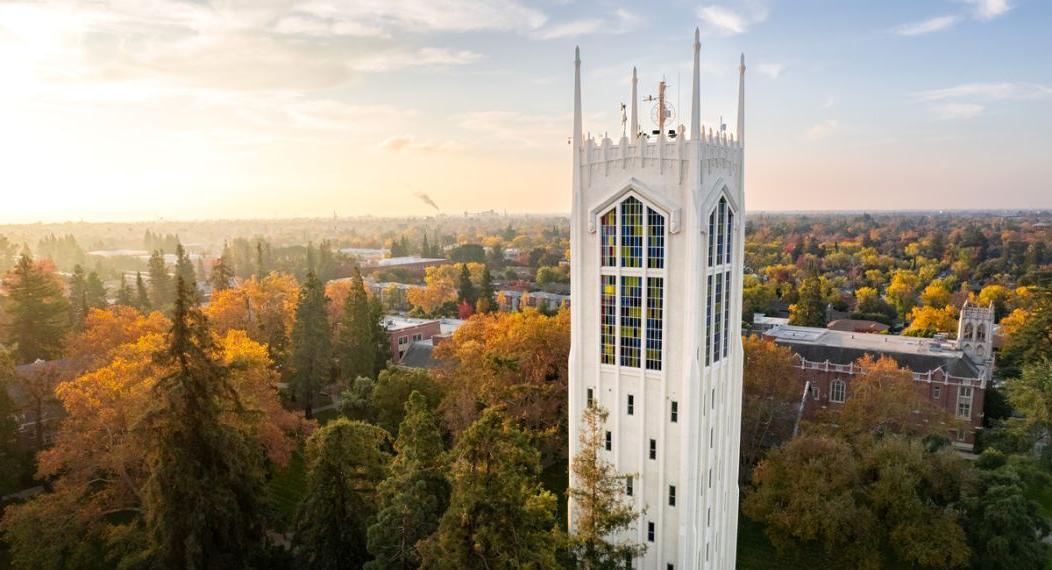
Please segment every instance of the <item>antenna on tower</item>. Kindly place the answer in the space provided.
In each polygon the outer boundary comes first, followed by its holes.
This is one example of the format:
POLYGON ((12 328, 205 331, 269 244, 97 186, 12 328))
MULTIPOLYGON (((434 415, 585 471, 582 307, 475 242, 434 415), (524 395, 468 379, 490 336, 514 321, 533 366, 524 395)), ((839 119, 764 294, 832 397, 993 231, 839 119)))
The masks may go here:
POLYGON ((666 100, 666 95, 667 83, 663 78, 658 85, 658 93, 657 97, 651 95, 642 100, 645 102, 657 102, 651 113, 651 119, 657 124, 658 128, 654 134, 665 135, 665 123, 672 121, 675 117, 675 110, 666 100))
POLYGON ((720 132, 724 132, 727 130, 727 126, 724 121, 722 115, 720 117, 720 123, 719 130, 720 132))
POLYGON ((626 104, 622 102, 620 105, 620 111, 622 131, 622 138, 626 137, 627 130, 627 126, 628 118, 626 112, 626 104))

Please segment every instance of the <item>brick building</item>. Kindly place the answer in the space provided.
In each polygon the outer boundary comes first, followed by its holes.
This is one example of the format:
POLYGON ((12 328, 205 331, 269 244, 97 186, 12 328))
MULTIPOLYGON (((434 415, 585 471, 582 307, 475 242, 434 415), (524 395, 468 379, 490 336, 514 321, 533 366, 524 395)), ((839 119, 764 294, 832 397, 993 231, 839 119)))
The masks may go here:
POLYGON ((852 380, 861 370, 856 361, 864 355, 892 357, 901 367, 912 371, 916 390, 931 402, 958 420, 961 425, 950 432, 955 446, 969 450, 974 447, 976 430, 981 429, 985 391, 991 380, 993 363, 986 343, 993 342, 989 334, 979 339, 976 330, 992 331, 993 308, 965 307, 971 309, 962 320, 957 340, 948 340, 944 337, 922 338, 830 330, 821 328, 780 325, 763 332, 765 337, 791 349, 795 354, 802 395, 805 390, 803 417, 814 420, 822 410, 840 405, 852 396, 852 380))

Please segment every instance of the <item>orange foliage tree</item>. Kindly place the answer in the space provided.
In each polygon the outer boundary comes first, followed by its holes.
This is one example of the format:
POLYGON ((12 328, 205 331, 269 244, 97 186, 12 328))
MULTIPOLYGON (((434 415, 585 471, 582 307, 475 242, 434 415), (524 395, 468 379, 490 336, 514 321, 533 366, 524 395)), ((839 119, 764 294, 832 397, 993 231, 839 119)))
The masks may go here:
POLYGON ((171 325, 170 321, 158 311, 143 316, 137 309, 125 306, 115 306, 108 309, 91 309, 86 316, 83 329, 68 339, 66 353, 76 373, 81 373, 100 367, 111 361, 115 350, 122 345, 134 342, 141 337, 150 333, 164 333, 171 325))
POLYGON ((570 339, 570 314, 565 309, 552 316, 546 316, 535 310, 529 309, 516 313, 476 314, 456 331, 452 339, 436 347, 436 356, 445 362, 436 375, 448 392, 440 408, 447 426, 456 435, 478 418, 481 408, 499 405, 505 406, 508 414, 521 420, 529 429, 544 434, 544 442, 548 451, 565 456, 567 431, 566 396, 570 339))
POLYGON ((271 273, 262 278, 252 277, 239 286, 214 293, 210 303, 204 311, 215 331, 221 335, 231 330, 244 330, 251 339, 267 346, 269 356, 279 368, 283 367, 287 356, 289 337, 295 318, 295 309, 298 301, 299 285, 291 274, 271 273))
MULTIPOLYGON (((457 285, 461 271, 461 264, 448 264, 425 268, 425 287, 411 289, 408 293, 408 300, 411 305, 425 314, 432 315, 437 314, 449 303, 455 303, 457 299, 457 285)), ((471 280, 475 284, 481 283, 483 272, 485 268, 484 264, 469 261, 467 265, 471 280)))
POLYGON ((791 438, 802 390, 795 371, 792 351, 760 336, 750 335, 743 338, 744 358, 744 375, 741 438, 741 473, 746 476, 751 469, 763 456, 767 449, 791 438))

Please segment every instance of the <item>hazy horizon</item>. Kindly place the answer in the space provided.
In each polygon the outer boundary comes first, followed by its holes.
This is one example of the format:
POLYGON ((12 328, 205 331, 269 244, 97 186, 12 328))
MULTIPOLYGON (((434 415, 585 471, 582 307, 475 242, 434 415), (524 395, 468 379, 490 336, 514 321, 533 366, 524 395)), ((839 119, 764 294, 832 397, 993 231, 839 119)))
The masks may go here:
MULTIPOLYGON (((619 104, 628 100, 632 66, 639 68, 641 98, 654 92, 657 81, 666 78, 678 122, 685 122, 693 29, 702 29, 702 119, 707 126, 735 123, 738 55, 746 53, 746 207, 772 211, 1051 208, 1052 71, 1026 55, 1052 52, 1052 4, 1024 0, 943 0, 831 6, 818 0, 695 2, 530 2, 523 0, 448 0, 441 11, 425 0, 331 4, 288 1, 208 3, 45 0, 0 3, 0 60, 5 66, 5 89, 0 92, 0 155, 6 159, 0 177, 5 203, 0 223, 173 219, 278 219, 296 217, 428 215, 433 209, 417 196, 425 192, 444 211, 568 211, 570 202, 570 111, 573 47, 581 45, 585 130, 620 137, 619 104)), ((641 103, 642 124, 649 126, 650 107, 641 103)))

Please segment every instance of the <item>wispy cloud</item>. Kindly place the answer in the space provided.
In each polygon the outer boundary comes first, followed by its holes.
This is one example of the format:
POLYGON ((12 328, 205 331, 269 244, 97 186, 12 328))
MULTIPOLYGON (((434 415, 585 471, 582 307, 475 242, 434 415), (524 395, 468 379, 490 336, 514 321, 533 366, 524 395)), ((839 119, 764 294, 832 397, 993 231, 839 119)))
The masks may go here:
POLYGON ((582 36, 596 34, 622 34, 635 30, 641 21, 639 17, 630 11, 619 8, 608 18, 585 18, 547 26, 536 31, 533 35, 540 39, 553 39, 582 36))
POLYGON ((901 36, 917 36, 947 29, 951 27, 960 21, 960 17, 951 15, 940 16, 917 22, 908 23, 895 27, 893 32, 901 36))
POLYGON ((757 65, 757 69, 759 73, 773 79, 777 79, 786 68, 785 64, 773 63, 766 63, 757 65))
POLYGON ((805 133, 807 138, 814 140, 826 138, 835 133, 840 127, 838 121, 830 119, 821 122, 812 126, 805 133))
POLYGON ((985 108, 983 105, 971 103, 947 103, 938 105, 932 108, 937 117, 943 120, 970 119, 977 116, 983 112, 985 108))
POLYGON ((1001 83, 970 83, 939 89, 921 91, 917 95, 918 99, 925 101, 938 101, 965 98, 978 98, 988 100, 1028 100, 1041 99, 1052 96, 1052 86, 1030 83, 999 82, 1001 83))
POLYGON ((1009 11, 1012 7, 1008 0, 963 0, 968 4, 973 5, 973 17, 979 20, 986 21, 994 19, 1003 15, 1009 11))
POLYGON ((705 32, 716 35, 727 36, 742 34, 748 31, 750 27, 767 19, 769 11, 763 5, 756 3, 748 3, 742 7, 734 8, 721 5, 709 5, 699 7, 696 12, 697 17, 702 21, 705 32))
POLYGON ((460 65, 472 63, 482 58, 481 54, 467 50, 451 50, 444 48, 426 47, 411 51, 405 51, 401 50, 375 53, 361 57, 350 63, 351 68, 357 71, 377 72, 424 66, 443 66, 460 65))
POLYGON ((511 111, 484 111, 466 114, 462 117, 459 126, 463 129, 476 132, 478 136, 489 137, 530 147, 548 146, 555 142, 562 142, 569 133, 568 117, 530 114, 511 111))
POLYGON ((463 146, 458 143, 449 140, 440 142, 434 141, 425 141, 417 140, 415 136, 411 134, 395 135, 384 140, 378 145, 381 149, 395 152, 406 151, 439 152, 450 152, 462 150, 463 146))

